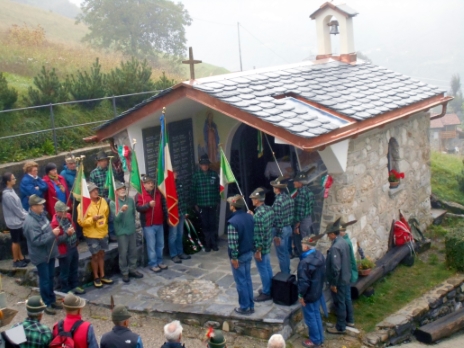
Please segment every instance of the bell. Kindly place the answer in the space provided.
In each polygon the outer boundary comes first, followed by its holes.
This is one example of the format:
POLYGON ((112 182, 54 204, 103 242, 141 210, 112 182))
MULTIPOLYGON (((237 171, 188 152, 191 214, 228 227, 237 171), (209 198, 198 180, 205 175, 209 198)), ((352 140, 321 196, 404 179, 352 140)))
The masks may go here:
POLYGON ((337 20, 331 20, 328 24, 329 27, 330 25, 330 30, 329 34, 334 35, 335 35, 339 34, 338 27, 339 24, 337 20))

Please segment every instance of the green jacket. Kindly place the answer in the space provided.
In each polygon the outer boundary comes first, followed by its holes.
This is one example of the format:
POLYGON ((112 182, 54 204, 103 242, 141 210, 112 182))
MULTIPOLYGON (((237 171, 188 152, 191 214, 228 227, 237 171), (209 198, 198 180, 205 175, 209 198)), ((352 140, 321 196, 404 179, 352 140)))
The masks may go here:
POLYGON ((358 279, 358 273, 357 264, 352 243, 347 233, 343 236, 343 237, 348 244, 350 248, 351 269, 351 278, 350 282, 353 283, 355 283, 358 279))
POLYGON ((119 205, 119 210, 124 205, 128 205, 128 209, 124 212, 119 211, 119 212, 116 216, 115 202, 111 201, 110 204, 110 210, 114 217, 114 228, 116 236, 125 235, 130 235, 136 232, 135 221, 136 213, 135 204, 133 198, 126 196, 125 200, 123 200, 118 197, 119 205))

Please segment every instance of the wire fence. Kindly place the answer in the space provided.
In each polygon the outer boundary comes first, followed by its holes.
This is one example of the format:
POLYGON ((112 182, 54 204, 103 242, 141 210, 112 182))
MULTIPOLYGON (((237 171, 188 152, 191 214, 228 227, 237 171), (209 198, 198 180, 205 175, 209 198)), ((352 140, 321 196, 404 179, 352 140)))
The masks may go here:
MULTIPOLYGON (((87 129, 91 126, 96 126, 105 122, 119 114, 117 99, 151 94, 152 95, 159 93, 161 91, 155 90, 157 91, 151 91, 128 94, 107 97, 92 99, 81 100, 62 102, 44 105, 4 110, 0 110, 0 122, 9 114, 20 112, 26 113, 30 111, 48 109, 50 126, 46 128, 20 133, 4 135, 0 136, 0 141, 11 140, 23 137, 32 137, 47 133, 51 133, 53 141, 53 145, 55 154, 58 153, 58 141, 57 134, 59 131, 79 128, 82 130, 87 129), (55 116, 56 107, 61 106, 66 106, 85 103, 92 103, 105 101, 106 100, 110 101, 112 108, 112 116, 110 112, 101 112, 101 119, 94 121, 80 123, 69 125, 56 125, 56 114, 55 116)), ((11 131, 8 129, 4 129, 4 133, 11 131)), ((109 111, 107 107, 105 111, 109 111)))

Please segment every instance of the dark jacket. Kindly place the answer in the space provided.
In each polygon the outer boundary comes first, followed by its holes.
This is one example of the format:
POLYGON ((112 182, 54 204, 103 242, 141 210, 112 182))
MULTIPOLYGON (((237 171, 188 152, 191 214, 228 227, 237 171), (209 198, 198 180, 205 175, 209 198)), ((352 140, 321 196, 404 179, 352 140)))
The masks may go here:
POLYGON ((297 272, 298 280, 298 291, 299 297, 302 297, 306 303, 312 303, 317 301, 321 298, 324 284, 325 272, 325 259, 322 253, 315 249, 313 249, 302 254, 303 257, 299 263, 297 272))
POLYGON ((51 259, 58 257, 58 250, 55 236, 52 231, 52 228, 44 212, 41 216, 31 211, 26 218, 23 228, 24 236, 26 238, 27 242, 29 256, 32 264, 37 266, 42 263, 47 262, 51 259))
MULTIPOLYGON (((240 209, 233 213, 231 217, 228 221, 229 224, 233 226, 235 230, 238 235, 238 257, 248 252, 253 251, 254 247, 254 220, 252 216, 244 211, 245 210, 240 209)), ((232 255, 229 244, 229 256, 232 260, 232 255)))
POLYGON ((139 335, 135 334, 129 329, 125 327, 121 326, 114 326, 112 331, 104 334, 101 339, 100 344, 100 348, 117 348, 121 347, 128 348, 136 348, 140 339, 139 335))
POLYGON ((75 179, 77 174, 77 166, 75 170, 69 170, 65 164, 64 168, 60 174, 65 179, 69 190, 72 191, 74 184, 75 179))
POLYGON ((326 270, 326 274, 327 280, 331 286, 345 285, 350 283, 351 275, 351 268, 350 249, 348 243, 341 236, 337 236, 337 237, 332 243, 332 247, 327 251, 326 270))
POLYGON ((185 348, 184 344, 183 344, 179 342, 166 342, 160 347, 163 348, 185 348))
POLYGON ((29 205, 28 201, 30 196, 34 194, 44 199, 44 194, 48 188, 48 186, 40 177, 34 178, 30 175, 26 173, 23 177, 20 184, 21 201, 24 208, 27 212, 29 209, 29 205), (38 187, 38 189, 35 188, 38 187))

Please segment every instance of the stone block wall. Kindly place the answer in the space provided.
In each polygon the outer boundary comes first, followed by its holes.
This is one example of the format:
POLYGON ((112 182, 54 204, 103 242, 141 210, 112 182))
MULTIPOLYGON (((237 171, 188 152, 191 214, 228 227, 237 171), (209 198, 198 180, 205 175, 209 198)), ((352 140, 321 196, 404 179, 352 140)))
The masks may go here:
POLYGON ((366 335, 364 343, 370 346, 385 346, 398 344, 410 338, 416 328, 425 325, 460 309, 464 304, 464 275, 458 275, 449 279, 410 303, 405 307, 386 318, 375 326, 377 330, 366 335))
MULTIPOLYGON (((381 258, 387 250, 389 233, 393 219, 398 219, 400 208, 406 217, 415 216, 424 229, 430 222, 430 197, 431 191, 430 176, 429 114, 424 112, 413 115, 407 119, 400 120, 382 128, 377 128, 351 140, 349 146, 346 172, 342 174, 332 174, 334 181, 329 193, 328 198, 324 200, 324 207, 321 224, 322 230, 330 222, 341 216, 347 219, 355 218, 359 222, 347 228, 355 248, 358 240, 367 256, 377 259, 381 258), (390 161, 394 168, 405 173, 405 178, 397 189, 390 189, 388 179, 388 161, 389 142, 394 137, 398 146, 392 155, 390 161)), ((328 247, 328 242, 323 238, 321 248, 328 247)))

